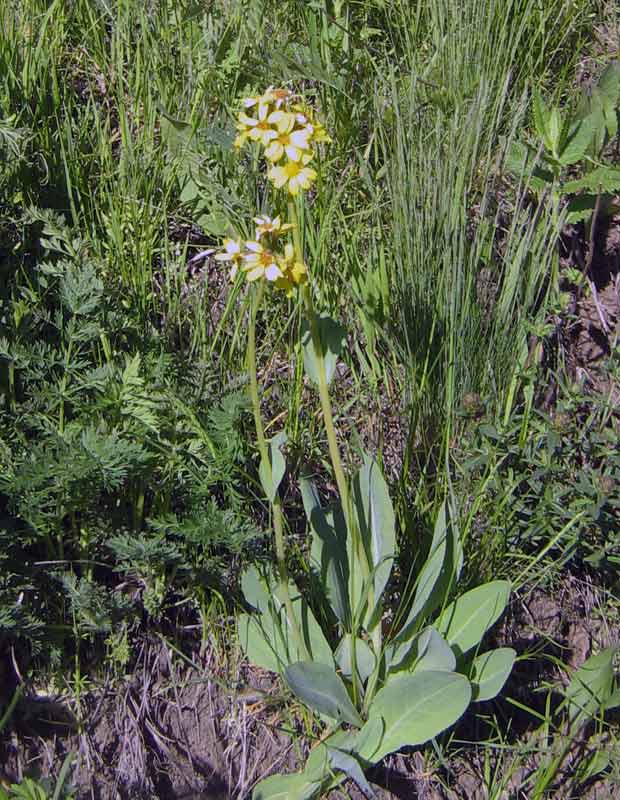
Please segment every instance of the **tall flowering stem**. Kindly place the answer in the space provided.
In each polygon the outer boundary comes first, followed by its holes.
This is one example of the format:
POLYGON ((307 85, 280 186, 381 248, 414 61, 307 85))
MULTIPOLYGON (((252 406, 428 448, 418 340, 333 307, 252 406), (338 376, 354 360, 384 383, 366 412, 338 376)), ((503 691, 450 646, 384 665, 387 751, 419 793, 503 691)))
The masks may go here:
MULTIPOLYGON (((367 554, 360 536, 357 520, 352 511, 349 489, 339 450, 327 380, 324 354, 317 316, 315 311, 309 284, 302 286, 303 299, 316 358, 319 395, 327 438, 329 451, 348 531, 352 541, 350 572, 350 579, 355 582, 357 564, 362 564, 363 580, 367 580, 371 572, 367 554)), ((296 259, 303 263, 303 257, 300 228, 295 202, 291 199, 288 203, 288 216, 293 226, 293 237, 296 259)), ((378 625, 375 630, 375 645, 379 653, 381 631, 378 625)), ((352 648, 352 657, 355 662, 356 657, 355 648, 352 648)), ((370 588, 368 593, 372 595, 370 588)))
MULTIPOLYGON (((266 465, 271 481, 271 469, 268 449, 260 407, 257 371, 256 344, 256 322, 257 314, 263 298, 265 285, 261 281, 256 288, 252 288, 252 295, 247 345, 247 363, 250 385, 250 394, 252 403, 259 455, 262 463, 266 465)), ((299 627, 298 621, 294 612, 289 591, 289 579, 286 561, 283 514, 280 499, 277 494, 271 505, 278 576, 278 587, 281 600, 284 604, 294 640, 300 655, 307 661, 310 657, 299 627)))

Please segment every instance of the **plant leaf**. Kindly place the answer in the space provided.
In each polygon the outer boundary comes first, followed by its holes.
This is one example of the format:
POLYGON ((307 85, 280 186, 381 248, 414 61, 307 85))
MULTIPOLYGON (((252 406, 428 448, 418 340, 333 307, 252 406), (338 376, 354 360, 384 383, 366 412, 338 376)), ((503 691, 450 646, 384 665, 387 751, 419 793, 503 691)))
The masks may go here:
POLYGON ((309 781, 304 773, 289 775, 273 775, 263 780, 256 785, 252 793, 252 800, 311 800, 321 788, 321 782, 309 781))
POLYGON ((366 627, 371 628, 371 621, 380 602, 381 596, 389 578, 396 549, 395 524, 395 517, 387 485, 376 462, 366 454, 363 465, 353 480, 353 499, 361 538, 371 570, 375 570, 373 579, 374 601, 373 607, 367 609, 366 627))
POLYGON ((413 603, 405 623, 396 638, 398 642, 406 641, 414 631, 416 623, 421 616, 428 615, 446 601, 449 592, 459 575, 462 565, 463 553, 459 536, 449 516, 445 501, 441 507, 436 520, 433 537, 428 558, 420 571, 413 603))
POLYGON ((589 116, 576 124, 569 135, 567 141, 560 154, 559 159, 560 163, 564 166, 570 165, 582 160, 585 156, 594 135, 595 129, 595 122, 592 116, 589 116))
POLYGON ((619 647, 610 647, 591 657, 574 673, 565 694, 570 719, 573 726, 580 724, 598 713, 609 700, 612 693, 614 673, 613 662, 619 647))
POLYGON ((267 611, 269 603, 270 593, 266 586, 266 579, 262 577, 258 570, 255 566, 250 566, 243 574, 241 580, 241 584, 243 595, 247 603, 258 611, 263 612, 267 611))
MULTIPOLYGON (((323 349, 326 379, 328 386, 334 376, 338 358, 342 351, 346 338, 346 333, 343 327, 328 315, 322 314, 317 319, 319 334, 323 349)), ((318 386, 318 365, 309 323, 304 319, 301 326, 301 341, 304 364, 306 375, 318 386)))
POLYGON ((612 194, 620 190, 620 168, 605 166, 601 166, 596 168, 579 179, 565 182, 562 187, 563 191, 571 194, 585 189, 594 193, 603 192, 612 194))
POLYGON ((366 779, 359 762, 353 755, 344 751, 328 746, 327 751, 333 768, 342 772, 348 776, 359 788, 366 798, 374 798, 375 794, 366 779))
POLYGON ((473 661, 470 673, 470 679, 472 683, 472 701, 480 702, 492 699, 500 692, 509 676, 516 657, 516 651, 511 648, 499 648, 480 655, 473 661))
POLYGON ((284 667, 287 657, 282 646, 278 647, 278 637, 277 632, 273 630, 273 623, 269 615, 263 615, 239 614, 237 621, 237 633, 242 650, 251 663, 263 669, 280 673, 284 667), (270 633, 269 629, 270 625, 272 629, 270 633))
POLYGON ((336 508, 328 512, 321 507, 317 489, 311 480, 302 478, 300 485, 305 512, 312 530, 311 557, 311 565, 317 571, 321 585, 336 616, 346 627, 350 617, 347 588, 349 571, 346 544, 346 525, 340 509, 336 508))
POLYGON ((417 635, 413 640, 404 642, 395 646, 390 656, 390 671, 394 672, 406 669, 411 673, 423 670, 440 671, 438 670, 453 671, 456 666, 456 657, 453 651, 445 640, 434 627, 429 626, 417 635))
POLYGON ((385 725, 385 732, 378 751, 374 757, 377 761, 404 746, 412 746, 424 743, 454 724, 462 715, 468 706, 471 698, 471 685, 465 676, 451 672, 424 671, 410 675, 399 675, 389 678, 387 683, 377 694, 369 710, 369 718, 383 718, 385 725))
POLYGON ((352 642, 355 638, 355 649, 357 670, 360 680, 364 683, 372 673, 376 665, 376 658, 372 650, 366 642, 358 637, 353 637, 351 633, 346 633, 342 638, 334 654, 335 659, 343 675, 350 679, 353 673, 352 662, 352 642))
POLYGON ((462 595, 445 608, 436 623, 436 627, 454 650, 458 658, 466 653, 480 642, 486 632, 497 620, 504 610, 508 602, 511 588, 509 581, 494 581, 482 585, 462 595))
POLYGON ((300 662, 289 665, 285 670, 284 676, 292 691, 310 708, 339 722, 346 722, 359 728, 363 727, 363 722, 351 701, 343 683, 334 670, 326 665, 313 662, 300 662))
POLYGON ((259 476, 266 495, 270 502, 273 503, 277 495, 278 489, 285 473, 286 467, 286 462, 281 450, 287 440, 287 435, 285 431, 281 431, 269 441, 269 464, 264 463, 262 458, 259 467, 259 476))

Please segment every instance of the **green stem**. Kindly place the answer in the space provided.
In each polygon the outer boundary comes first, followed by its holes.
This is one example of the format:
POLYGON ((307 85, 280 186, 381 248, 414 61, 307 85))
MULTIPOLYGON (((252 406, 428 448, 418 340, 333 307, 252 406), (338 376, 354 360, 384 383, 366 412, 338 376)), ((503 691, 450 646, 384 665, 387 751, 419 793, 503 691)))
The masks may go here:
MULTIPOLYGON (((369 580, 371 569, 367 554, 360 536, 356 519, 352 511, 348 484, 343 467, 338 445, 326 375, 324 354, 317 317, 314 307, 310 288, 307 283, 303 288, 303 298, 316 358, 319 395, 327 438, 330 456, 345 518, 348 533, 351 537, 349 572, 351 597, 355 598, 356 569, 359 564, 362 568, 362 580, 369 580)), ((293 237, 296 260, 304 264, 299 221, 294 200, 288 200, 288 219, 293 225, 293 237)), ((373 641, 378 657, 381 647, 381 625, 377 625, 373 634, 373 641)), ((357 685, 355 665, 355 646, 352 650, 353 662, 353 671, 354 701, 357 701, 357 685)), ((374 592, 369 584, 368 595, 369 607, 374 609, 374 592)), ((356 637, 358 622, 351 619, 351 633, 356 637)))
MULTIPOLYGON (((271 504, 278 578, 278 591, 285 608, 295 643, 300 654, 304 660, 310 660, 310 655, 303 638, 293 608, 288 586, 289 582, 288 571, 286 565, 283 516, 280 500, 277 495, 271 504)), ((247 351, 247 365, 250 383, 250 392, 253 409, 259 454, 262 463, 266 465, 271 481, 271 469, 268 450, 260 408, 260 401, 258 387, 256 349, 256 317, 264 292, 264 285, 261 281, 258 289, 253 293, 248 334, 247 351)))

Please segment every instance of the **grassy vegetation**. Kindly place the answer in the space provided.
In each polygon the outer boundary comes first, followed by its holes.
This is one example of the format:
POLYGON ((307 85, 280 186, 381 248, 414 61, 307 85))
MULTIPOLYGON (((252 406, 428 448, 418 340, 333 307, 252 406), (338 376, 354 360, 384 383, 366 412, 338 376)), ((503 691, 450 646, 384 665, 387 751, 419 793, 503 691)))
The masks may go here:
MULTIPOLYGON (((488 642, 515 648, 519 660, 500 698, 470 709, 460 724, 407 755, 411 792, 422 792, 425 773, 440 796, 549 797, 614 796, 619 782, 617 695, 620 460, 618 453, 618 260, 612 245, 618 228, 620 76, 614 71, 604 88, 604 114, 579 157, 563 160, 546 139, 557 106, 568 120, 564 146, 585 129, 583 86, 590 90, 617 56, 618 10, 600 0, 221 0, 137 3, 132 0, 0 0, 0 676, 0 729, 9 797, 85 797, 97 770, 87 756, 94 721, 91 699, 139 677, 150 700, 210 680, 225 699, 267 679, 242 660, 234 621, 245 606, 240 577, 249 569, 274 563, 270 531, 282 505, 287 569, 301 584, 326 632, 332 620, 314 592, 299 476, 312 475, 324 501, 342 494, 317 393, 304 373, 300 336, 305 312, 298 296, 266 292, 256 331, 260 406, 268 439, 285 430, 287 469, 276 503, 266 501, 253 417, 246 348, 254 294, 213 257, 226 236, 252 239, 256 214, 291 216, 285 199, 266 178, 256 150, 233 148, 240 99, 279 85, 303 95, 319 114, 333 140, 317 154, 317 183, 298 203, 300 237, 315 308, 343 325, 347 339, 331 389, 339 452, 350 475, 368 453, 380 464, 394 502, 397 549, 385 613, 386 627, 405 617, 446 501, 464 558, 459 592, 498 578, 512 581, 512 605, 488 642), (35 710, 41 695, 59 697, 72 719, 58 728, 62 747, 33 761, 31 787, 23 778, 24 760, 54 713, 35 710), (154 641, 166 644, 166 689, 146 687, 154 641), (568 623, 554 627, 521 611, 543 599, 568 623), (573 622, 586 616, 590 639, 579 651, 573 622), (601 351, 589 360, 584 337, 601 351), (16 756, 8 742, 27 748, 16 756)), ((299 767, 322 730, 317 720, 272 673, 266 693, 277 700, 267 728, 291 734, 297 757, 283 767, 284 738, 265 759, 227 761, 224 796, 246 797, 268 773, 299 767)), ((177 788, 118 772, 100 796, 181 797, 177 788)), ((237 708, 232 726, 244 742, 263 729, 237 708)), ((212 779, 197 755, 192 763, 198 787, 212 779)), ((144 752, 165 752, 151 729, 144 752)))

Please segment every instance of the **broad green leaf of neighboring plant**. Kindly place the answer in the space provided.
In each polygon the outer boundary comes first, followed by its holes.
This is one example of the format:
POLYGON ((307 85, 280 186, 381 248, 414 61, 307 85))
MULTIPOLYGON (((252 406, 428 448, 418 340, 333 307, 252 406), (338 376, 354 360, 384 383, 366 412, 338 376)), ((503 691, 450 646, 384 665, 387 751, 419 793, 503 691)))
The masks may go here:
MULTIPOLYGON (((343 327, 329 316, 322 313, 317 319, 320 340, 323 349, 326 379, 328 386, 334 376, 338 360, 346 340, 346 333, 343 327)), ((301 329, 301 341, 304 365, 306 373, 311 380, 318 386, 319 381, 318 364, 309 323, 303 319, 301 329)))
POLYGON ((438 735, 456 722, 468 707, 471 697, 471 686, 466 677, 457 673, 440 671, 423 671, 412 675, 400 674, 390 678, 385 686, 378 692, 371 705, 369 712, 369 719, 382 718, 385 724, 385 732, 379 748, 374 757, 376 761, 404 746, 419 745, 438 735))
POLYGON ((284 672, 284 676, 289 686, 296 696, 312 709, 339 722, 346 722, 359 728, 363 727, 363 722, 350 699, 345 686, 334 670, 326 665, 314 662, 298 662, 288 666, 284 672))
POLYGON ((505 168, 516 176, 524 179, 535 192, 540 192, 553 183, 555 177, 553 172, 542 167, 537 162, 537 153, 526 145, 520 142, 512 142, 509 147, 505 159, 505 168))
POLYGON ((273 775, 261 781, 254 789, 252 793, 252 800, 311 800, 321 788, 321 782, 309 781, 304 773, 289 775, 273 775))
POLYGON ((347 541, 346 523, 339 508, 328 510, 322 508, 316 488, 312 481, 301 478, 300 485, 305 512, 312 530, 311 556, 311 566, 316 570, 327 599, 340 622, 347 627, 350 620, 350 613, 348 601, 348 576, 349 572, 346 541, 347 541))
POLYGON ((512 648, 499 648, 479 655, 473 662, 470 673, 470 680, 472 684, 472 701, 480 702, 492 699, 500 692, 509 676, 514 664, 516 653, 512 648))
POLYGON ((270 440, 269 447, 269 463, 265 463, 263 458, 259 466, 259 476, 266 495, 270 502, 273 503, 277 495, 278 489, 285 473, 286 467, 285 459, 281 449, 287 441, 287 436, 286 432, 282 431, 270 440))
POLYGON ((608 701, 613 691, 614 673, 614 660, 619 649, 615 647, 610 647, 591 657, 575 672, 566 691, 565 695, 571 724, 576 725, 583 723, 603 709, 608 701))
POLYGON ((435 625, 439 631, 443 635, 458 657, 466 653, 480 643, 484 635, 498 619, 505 609, 509 598, 511 587, 509 581, 494 581, 482 585, 466 593, 448 605, 441 614, 435 625))
POLYGON ((571 165, 583 160, 587 152, 595 132, 595 120, 591 117, 586 117, 584 120, 580 121, 574 126, 565 143, 559 158, 561 165, 566 166, 571 165))
POLYGON ((335 659, 343 675, 348 678, 351 678, 353 671, 352 661, 353 641, 355 641, 355 650, 357 671, 360 679, 363 684, 369 678, 376 666, 376 658, 373 652, 369 646, 364 640, 354 636, 347 632, 342 638, 334 654, 335 659))
POLYGON ((565 182, 562 187, 563 191, 570 194, 584 190, 595 192, 614 193, 620 190, 620 168, 605 166, 600 166, 585 174, 582 178, 565 182))
POLYGON ((353 500, 361 538, 371 570, 373 570, 374 603, 372 608, 368 607, 366 625, 369 629, 378 623, 375 611, 379 606, 383 591, 389 579, 396 548, 395 517, 387 486, 377 463, 367 455, 362 467, 354 478, 353 485, 353 500))
POLYGON ((452 523, 446 503, 443 502, 436 520, 433 537, 428 557, 419 575, 413 602, 406 621, 396 638, 398 642, 406 641, 414 631, 416 623, 421 616, 427 616, 446 601, 448 594, 460 575, 463 561, 463 553, 458 532, 452 523))

